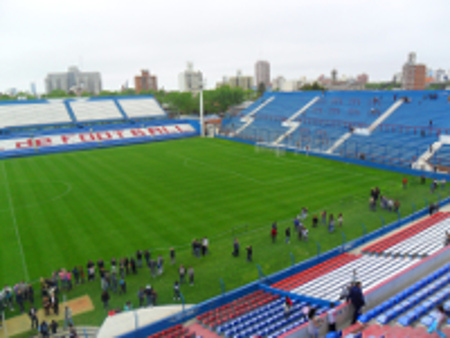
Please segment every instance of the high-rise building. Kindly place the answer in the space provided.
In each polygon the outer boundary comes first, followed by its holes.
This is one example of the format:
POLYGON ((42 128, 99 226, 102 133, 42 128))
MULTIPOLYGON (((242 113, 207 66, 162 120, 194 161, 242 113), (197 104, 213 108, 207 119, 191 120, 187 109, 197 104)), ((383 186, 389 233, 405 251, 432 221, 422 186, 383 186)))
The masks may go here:
POLYGON ((70 91, 80 94, 84 92, 94 94, 99 94, 102 89, 101 74, 98 72, 81 72, 77 67, 73 66, 68 68, 68 72, 56 73, 49 73, 45 80, 46 91, 48 94, 57 89, 63 90, 67 93, 70 91))
POLYGON ((157 85, 157 77, 154 75, 150 75, 150 74, 149 70, 141 70, 141 75, 135 76, 135 90, 138 95, 141 91, 150 91, 148 90, 156 91, 158 90, 157 85))
POLYGON ((255 74, 256 84, 257 88, 262 82, 264 84, 267 89, 270 85, 270 63, 267 61, 263 61, 261 60, 256 62, 255 67, 255 74))
POLYGON ((203 85, 203 74, 199 71, 194 71, 192 62, 188 62, 187 69, 183 72, 179 74, 179 88, 181 92, 190 92, 196 95, 202 89, 203 85))
POLYGON ((423 64, 416 64, 416 53, 413 52, 408 55, 408 61, 404 64, 403 69, 402 84, 402 88, 406 90, 422 90, 425 88, 426 80, 426 66, 423 64))
POLYGON ((362 74, 357 75, 356 81, 359 83, 363 84, 365 85, 368 81, 369 77, 366 73, 362 73, 362 74))
POLYGON ((253 77, 249 76, 243 76, 241 72, 242 71, 238 71, 236 76, 230 77, 228 81, 229 85, 232 87, 239 87, 243 89, 244 90, 248 90, 252 89, 253 85, 253 77))
POLYGON ((441 82, 445 82, 447 78, 446 75, 446 73, 444 69, 438 69, 435 71, 435 75, 434 77, 435 81, 440 83, 441 82))

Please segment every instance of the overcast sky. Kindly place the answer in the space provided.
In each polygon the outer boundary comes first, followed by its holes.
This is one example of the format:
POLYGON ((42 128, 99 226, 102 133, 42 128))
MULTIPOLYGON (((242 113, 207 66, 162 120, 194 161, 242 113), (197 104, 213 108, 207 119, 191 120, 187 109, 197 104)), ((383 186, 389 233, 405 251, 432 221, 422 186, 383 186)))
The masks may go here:
POLYGON ((418 61, 434 69, 439 68, 450 69, 450 0, 272 0, 89 0, 0 0, 0 92, 12 87, 22 90, 29 90, 31 82, 35 82, 39 92, 44 91, 44 79, 47 73, 64 71, 71 65, 76 65, 85 71, 101 71, 104 89, 117 90, 127 79, 133 87, 133 76, 145 67, 158 76, 159 86, 168 89, 178 89, 178 74, 185 69, 187 61, 193 61, 195 69, 202 71, 210 88, 224 76, 233 76, 238 69, 247 75, 254 75, 254 63, 259 59, 269 60, 271 67, 271 78, 281 75, 290 80, 305 76, 312 80, 323 74, 329 75, 332 68, 336 68, 339 75, 356 75, 365 71, 373 81, 391 79, 393 74, 399 71, 409 51, 417 51, 418 61))

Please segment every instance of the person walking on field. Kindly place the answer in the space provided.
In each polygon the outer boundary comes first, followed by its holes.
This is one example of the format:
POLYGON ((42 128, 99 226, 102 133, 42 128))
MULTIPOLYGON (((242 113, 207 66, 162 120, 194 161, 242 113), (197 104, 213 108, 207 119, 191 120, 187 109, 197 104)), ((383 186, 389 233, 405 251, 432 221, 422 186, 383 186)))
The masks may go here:
POLYGON ((290 227, 287 227, 285 231, 286 240, 285 238, 286 245, 287 244, 291 243, 290 242, 290 240, 291 232, 290 227))
POLYGON ((189 282, 190 286, 194 286, 194 269, 191 265, 188 269, 189 282))
POLYGON ((108 306, 108 304, 110 299, 110 297, 109 293, 105 290, 104 290, 101 295, 101 300, 103 304, 104 308, 104 309, 108 309, 109 304, 108 306))
POLYGON ((277 225, 275 221, 272 225, 271 231, 272 243, 275 243, 276 242, 277 232, 277 225))

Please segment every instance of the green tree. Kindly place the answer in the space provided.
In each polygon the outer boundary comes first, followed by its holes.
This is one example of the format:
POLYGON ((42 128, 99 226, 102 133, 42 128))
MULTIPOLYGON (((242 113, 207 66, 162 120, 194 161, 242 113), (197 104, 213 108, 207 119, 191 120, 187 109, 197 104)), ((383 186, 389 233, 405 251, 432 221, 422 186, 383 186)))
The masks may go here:
POLYGON ((48 98, 57 98, 72 97, 76 95, 72 94, 69 94, 64 91, 64 90, 59 89, 55 89, 50 92, 50 93, 43 96, 43 97, 48 98))
POLYGON ((300 89, 304 91, 318 91, 325 90, 325 87, 321 86, 319 83, 315 82, 312 84, 307 84, 303 85, 300 89))

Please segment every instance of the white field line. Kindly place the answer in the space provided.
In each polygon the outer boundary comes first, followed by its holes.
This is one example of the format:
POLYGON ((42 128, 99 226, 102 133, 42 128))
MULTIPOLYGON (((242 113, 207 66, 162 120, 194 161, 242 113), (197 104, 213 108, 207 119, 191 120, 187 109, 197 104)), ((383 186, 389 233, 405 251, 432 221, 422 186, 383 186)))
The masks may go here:
POLYGON ((11 195, 10 190, 7 173, 5 166, 5 161, 2 161, 3 174, 5 179, 5 185, 8 199, 10 208, 11 215, 13 222, 15 232, 19 247, 23 265, 25 281, 29 282, 29 274, 26 261, 19 231, 15 213, 11 195))

